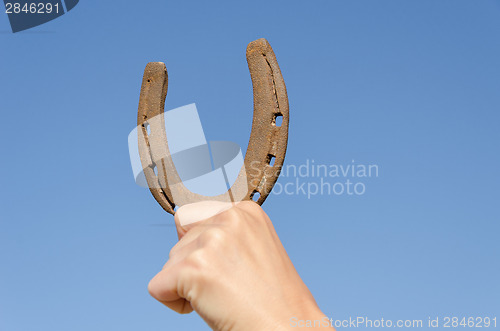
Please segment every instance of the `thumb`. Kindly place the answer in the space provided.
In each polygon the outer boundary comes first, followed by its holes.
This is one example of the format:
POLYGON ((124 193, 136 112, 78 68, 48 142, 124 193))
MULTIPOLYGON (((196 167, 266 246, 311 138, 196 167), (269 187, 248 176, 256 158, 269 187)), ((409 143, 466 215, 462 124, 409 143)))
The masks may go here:
POLYGON ((200 221, 208 219, 231 208, 237 204, 232 202, 210 201, 203 201, 181 206, 176 212, 174 217, 179 240, 191 229, 197 225, 200 221))

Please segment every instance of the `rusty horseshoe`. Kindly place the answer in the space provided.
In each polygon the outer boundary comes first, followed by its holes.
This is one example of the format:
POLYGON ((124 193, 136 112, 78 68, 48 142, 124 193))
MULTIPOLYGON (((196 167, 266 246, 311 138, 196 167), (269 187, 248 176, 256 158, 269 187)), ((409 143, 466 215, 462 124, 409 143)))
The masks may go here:
MULTIPOLYGON (((261 205, 266 199, 278 178, 286 154, 289 120, 289 107, 286 87, 273 50, 266 39, 258 39, 249 44, 246 51, 246 56, 253 86, 254 111, 250 138, 244 161, 244 165, 234 183, 225 194, 208 198, 212 200, 223 200, 238 197, 238 200, 254 200, 261 205)), ((164 210, 171 214, 175 213, 174 208, 178 205, 207 199, 188 190, 180 180, 169 152, 163 113, 168 84, 168 77, 165 64, 160 62, 150 62, 145 69, 141 88, 137 122, 139 132, 138 139, 139 155, 146 180, 151 193, 164 210), (169 185, 169 183, 178 183, 178 185, 169 185)))

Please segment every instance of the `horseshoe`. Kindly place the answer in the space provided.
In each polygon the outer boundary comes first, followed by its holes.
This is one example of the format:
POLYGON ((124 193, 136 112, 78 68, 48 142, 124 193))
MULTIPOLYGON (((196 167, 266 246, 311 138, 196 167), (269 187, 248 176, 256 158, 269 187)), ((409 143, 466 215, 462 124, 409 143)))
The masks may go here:
POLYGON ((260 205, 266 200, 278 178, 286 154, 289 120, 289 107, 286 87, 273 50, 266 39, 258 39, 249 44, 246 51, 246 56, 253 86, 254 110, 250 139, 242 168, 235 182, 225 194, 212 197, 201 196, 188 190, 181 181, 170 156, 166 134, 163 113, 168 84, 168 76, 165 64, 160 62, 149 62, 145 69, 141 88, 137 119, 138 131, 138 145, 141 162, 148 185, 153 196, 166 212, 173 214, 176 206, 203 200, 254 200, 260 205))

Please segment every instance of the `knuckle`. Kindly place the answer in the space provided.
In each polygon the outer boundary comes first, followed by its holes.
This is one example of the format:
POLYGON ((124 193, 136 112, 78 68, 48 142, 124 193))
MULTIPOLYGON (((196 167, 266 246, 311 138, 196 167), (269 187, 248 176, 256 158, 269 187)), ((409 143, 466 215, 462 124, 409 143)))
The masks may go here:
POLYGON ((208 259, 209 261, 209 259, 204 251, 200 249, 198 249, 189 254, 184 261, 185 264, 193 269, 197 270, 206 269, 209 265, 208 259))
POLYGON ((237 208, 240 209, 241 213, 247 217, 245 218, 251 219, 253 225, 254 224, 256 223, 261 224, 267 224, 269 220, 266 214, 262 208, 256 203, 253 201, 243 201, 237 205, 237 208))
POLYGON ((220 224, 225 225, 236 226, 240 224, 241 222, 241 210, 237 209, 239 208, 232 208, 227 210, 217 215, 217 223, 220 224))
POLYGON ((253 201, 243 201, 237 205, 237 208, 251 217, 254 218, 262 217, 265 213, 262 208, 258 204, 253 201))
POLYGON ((243 215, 241 211, 242 210, 240 210, 236 208, 232 208, 228 213, 227 217, 226 222, 228 225, 234 228, 237 228, 243 225, 244 221, 243 215))
POLYGON ((255 202, 250 200, 246 200, 244 201, 240 201, 242 202, 238 203, 237 207, 246 211, 252 212, 253 211, 261 210, 262 208, 255 202))
POLYGON ((215 247, 222 246, 227 240, 227 236, 228 238, 226 231, 223 229, 218 227, 214 227, 205 231, 201 236, 200 234, 200 238, 202 245, 211 247, 215 247))

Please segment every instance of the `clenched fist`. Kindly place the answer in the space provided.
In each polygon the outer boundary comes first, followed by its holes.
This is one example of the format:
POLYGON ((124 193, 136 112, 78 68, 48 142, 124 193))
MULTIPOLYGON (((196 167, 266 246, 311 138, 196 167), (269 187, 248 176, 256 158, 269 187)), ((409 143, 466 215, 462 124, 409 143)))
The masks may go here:
POLYGON ((214 203, 215 209, 219 208, 217 215, 194 223, 193 215, 214 214, 205 202, 181 207, 174 216, 180 241, 170 251, 169 259, 162 269, 149 283, 149 291, 152 296, 168 307, 180 313, 188 313, 195 310, 213 330, 290 330, 290 319, 319 320, 324 317, 310 292, 299 276, 280 241, 270 220, 263 210, 255 202, 248 201, 237 204, 221 212, 220 204, 214 203))

